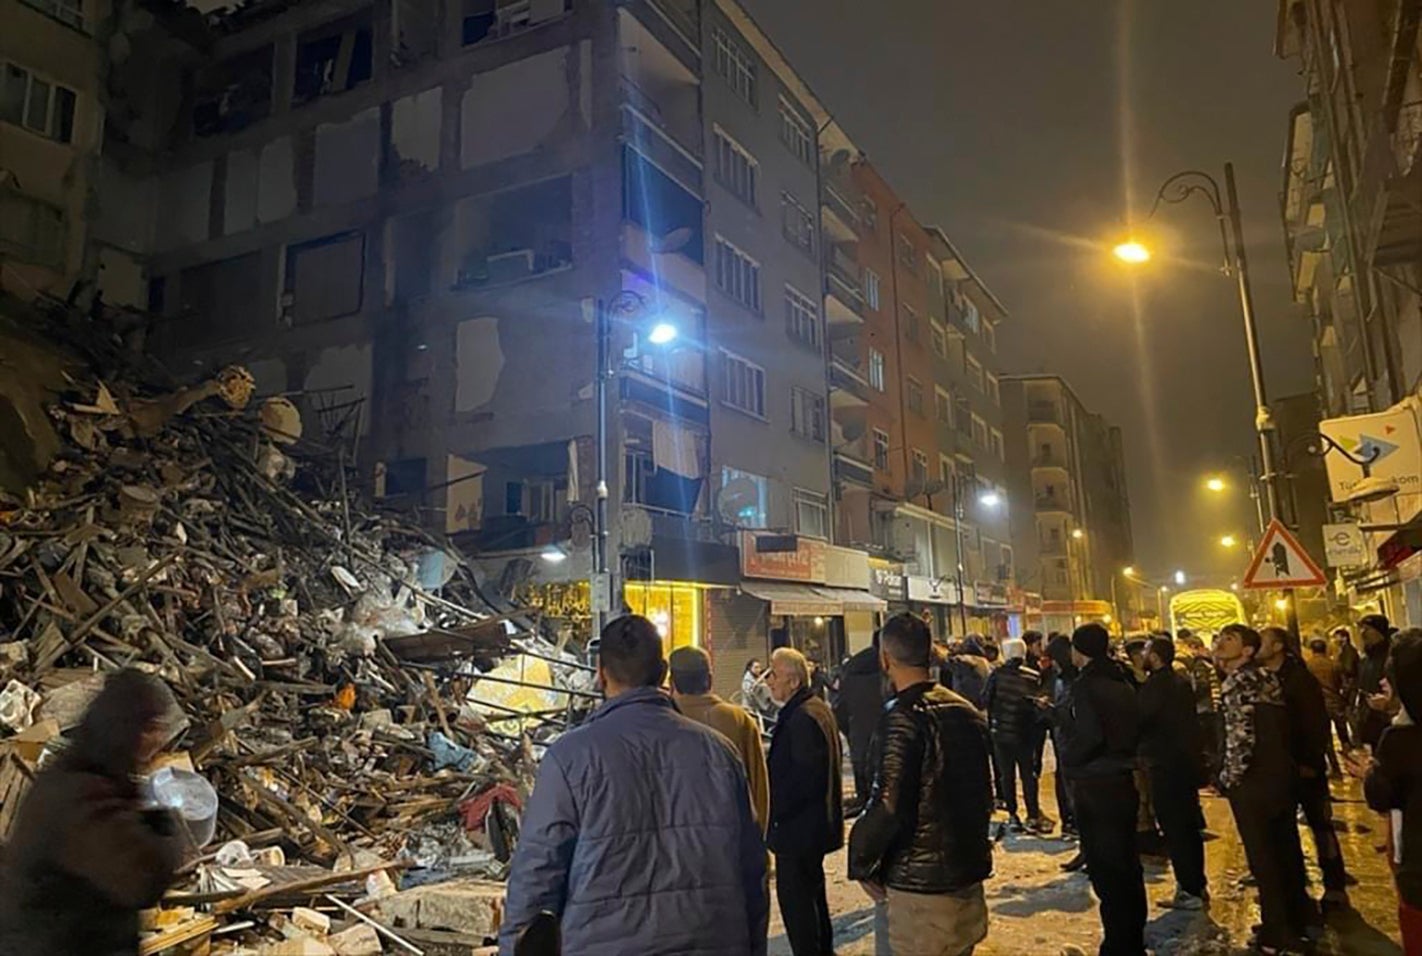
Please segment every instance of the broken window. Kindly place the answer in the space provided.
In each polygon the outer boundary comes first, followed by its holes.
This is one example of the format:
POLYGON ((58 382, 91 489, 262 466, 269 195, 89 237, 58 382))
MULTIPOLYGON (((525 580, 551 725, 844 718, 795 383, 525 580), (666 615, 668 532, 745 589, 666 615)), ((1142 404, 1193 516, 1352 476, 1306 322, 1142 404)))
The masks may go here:
POLYGON ((572 265, 572 202, 571 177, 562 177, 522 188, 461 201, 456 210, 458 247, 460 254, 456 287, 467 288, 516 281, 572 265))
POLYGON ((269 44, 204 68, 194 78, 193 128, 195 136, 202 137, 238 131, 270 115, 272 94, 273 46, 269 44))
POLYGON ((462 43, 466 46, 492 39, 500 39, 531 28, 562 15, 571 9, 571 0, 463 0, 462 43))
POLYGON ((292 105, 301 105, 323 96, 347 91, 370 79, 372 74, 372 45, 371 12, 367 10, 353 16, 304 33, 298 39, 292 105))
POLYGON ((627 146, 624 150, 623 214, 625 219, 642 227, 650 235, 654 248, 659 252, 679 254, 699 263, 704 262, 703 201, 634 149, 627 146))
POLYGON ((334 235, 288 247, 287 251, 283 307, 284 314, 293 325, 305 325, 356 313, 361 310, 364 263, 364 237, 362 232, 354 231, 334 235))
POLYGON ((393 0, 391 7, 393 41, 390 60, 397 66, 406 66, 435 56, 440 28, 440 5, 432 0, 393 0))
POLYGON ((30 71, 13 63, 5 63, 0 66, 0 120, 25 128, 42 136, 65 143, 72 141, 76 98, 74 91, 44 79, 30 71))
POLYGON ((253 292, 261 288, 261 252, 254 252, 192 267, 181 272, 179 278, 179 320, 169 325, 181 345, 192 345, 254 335, 253 292))

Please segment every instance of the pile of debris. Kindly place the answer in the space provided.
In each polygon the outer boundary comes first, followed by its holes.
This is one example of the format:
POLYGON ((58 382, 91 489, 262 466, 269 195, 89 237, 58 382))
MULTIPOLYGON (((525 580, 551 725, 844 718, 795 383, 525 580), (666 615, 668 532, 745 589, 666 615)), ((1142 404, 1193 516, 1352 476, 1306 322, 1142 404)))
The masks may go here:
POLYGON ((517 811, 541 747, 592 701, 591 675, 576 657, 543 638, 537 616, 484 599, 475 570, 453 548, 399 517, 362 504, 350 491, 345 457, 300 440, 301 417, 285 397, 254 402, 252 376, 234 366, 197 387, 167 392, 71 372, 70 387, 50 405, 51 424, 64 442, 43 475, 22 497, 0 495, 0 838, 7 836, 29 779, 58 750, 109 672, 136 665, 164 678, 188 716, 172 765, 209 780, 219 795, 215 840, 195 850, 186 885, 153 918, 144 951, 281 953, 467 952, 497 925, 499 886, 475 881, 502 879, 517 833, 517 811), (480 906, 439 904, 449 894, 485 901, 480 906), (458 878, 439 892, 429 883, 458 878))

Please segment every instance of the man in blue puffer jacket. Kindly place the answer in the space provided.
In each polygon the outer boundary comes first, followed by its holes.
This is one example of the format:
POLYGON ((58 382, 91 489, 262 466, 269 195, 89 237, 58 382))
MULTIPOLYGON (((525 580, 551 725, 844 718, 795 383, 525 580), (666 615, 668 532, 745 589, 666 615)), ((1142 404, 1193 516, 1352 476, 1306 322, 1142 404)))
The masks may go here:
POLYGON ((523 818, 520 838, 512 863, 500 943, 500 956, 511 956, 518 933, 545 909, 560 917, 564 953, 591 956, 712 954, 764 956, 768 917, 765 847, 751 808, 746 776, 734 748, 723 736, 681 715, 659 687, 666 669, 660 637, 651 621, 630 615, 611 622, 601 634, 598 672, 607 700, 579 727, 561 736, 546 752, 523 818))

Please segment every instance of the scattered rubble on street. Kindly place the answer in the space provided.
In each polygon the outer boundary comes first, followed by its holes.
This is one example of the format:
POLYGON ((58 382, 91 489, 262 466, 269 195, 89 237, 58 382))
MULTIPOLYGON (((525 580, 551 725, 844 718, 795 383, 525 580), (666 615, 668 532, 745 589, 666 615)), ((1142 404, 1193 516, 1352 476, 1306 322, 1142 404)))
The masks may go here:
POLYGON ((497 931, 506 868, 540 748, 592 700, 591 674, 575 655, 543 638, 537 614, 485 600, 475 571, 455 549, 393 513, 376 509, 353 493, 346 454, 303 435, 300 414, 285 396, 255 397, 251 375, 234 366, 193 387, 164 390, 129 370, 124 378, 101 378, 91 357, 68 366, 65 385, 48 405, 48 424, 61 440, 46 469, 21 493, 0 492, 0 836, 7 837, 29 780, 57 750, 109 673, 132 665, 160 675, 174 691, 187 715, 169 765, 210 782, 219 797, 215 838, 199 847, 162 909, 148 913, 143 952, 262 954, 470 953, 497 931))

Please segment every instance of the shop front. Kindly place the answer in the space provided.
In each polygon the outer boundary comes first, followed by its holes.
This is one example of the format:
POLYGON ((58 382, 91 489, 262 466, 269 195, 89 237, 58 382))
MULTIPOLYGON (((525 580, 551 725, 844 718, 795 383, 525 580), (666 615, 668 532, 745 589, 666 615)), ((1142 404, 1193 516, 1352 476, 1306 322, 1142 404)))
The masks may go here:
POLYGON ((946 642, 951 638, 965 636, 962 624, 965 610, 960 607, 960 594, 955 583, 948 579, 909 574, 905 576, 908 604, 910 612, 921 616, 929 626, 935 641, 946 642))
POLYGON ((644 566, 649 579, 641 580, 630 577, 623 585, 623 602, 626 609, 653 622, 662 638, 665 653, 685 646, 703 647, 707 644, 708 614, 708 594, 717 590, 733 588, 739 581, 737 548, 713 543, 653 537, 644 566))
POLYGON ((1009 636, 1009 613, 1008 590, 1005 584, 994 582, 975 582, 969 598, 969 626, 973 633, 995 637, 1000 640, 1009 636))
POLYGON ((1076 627, 1089 622, 1098 622, 1109 626, 1112 620, 1112 604, 1103 600, 1079 599, 1074 601, 1042 601, 1041 630, 1045 633, 1059 632, 1070 635, 1076 627))
POLYGON ((1032 630, 1047 633, 1043 623, 1041 595, 1010 586, 1007 590, 1007 635, 1012 638, 1021 638, 1026 631, 1032 630))

